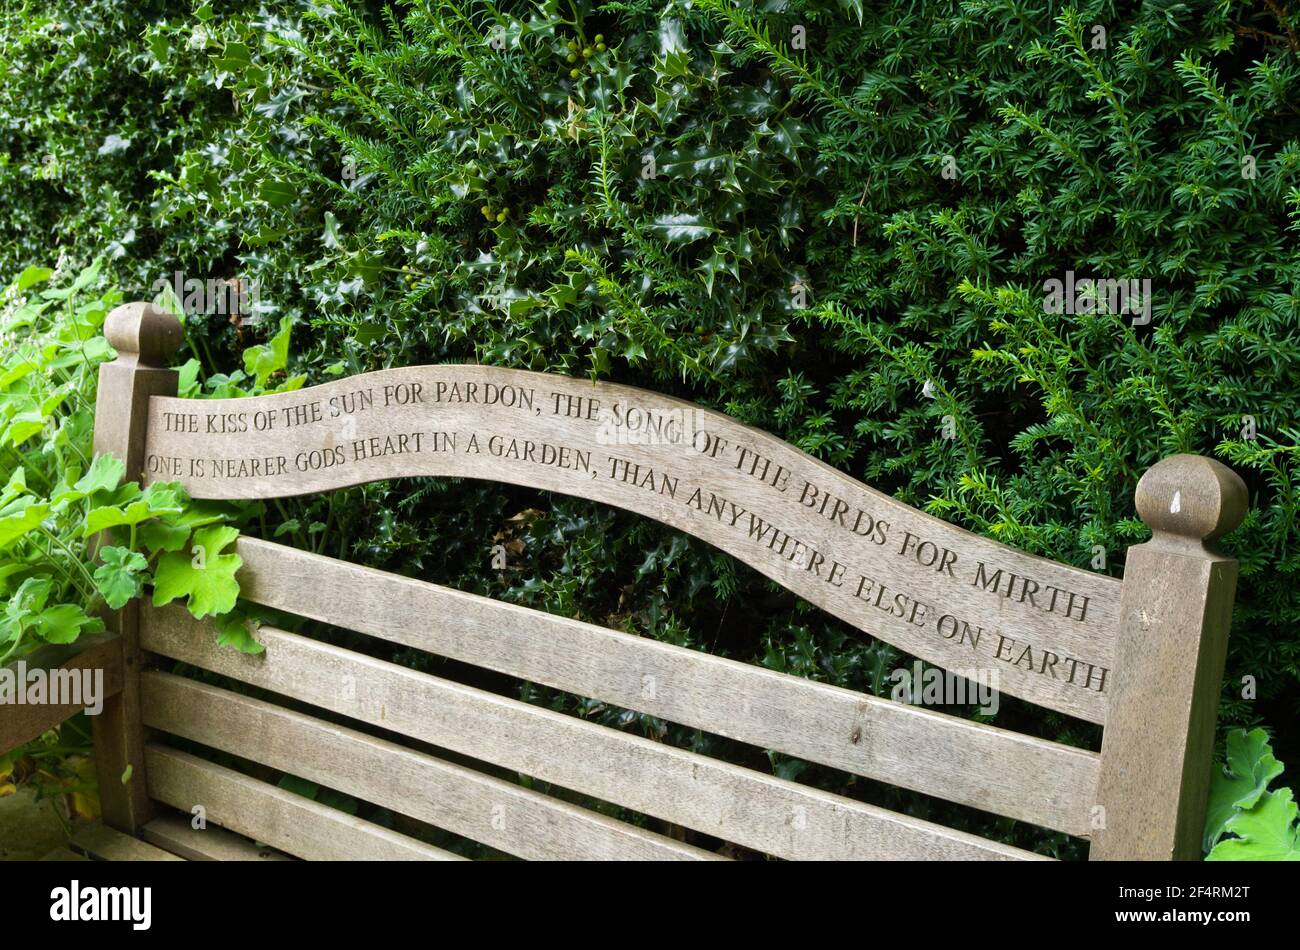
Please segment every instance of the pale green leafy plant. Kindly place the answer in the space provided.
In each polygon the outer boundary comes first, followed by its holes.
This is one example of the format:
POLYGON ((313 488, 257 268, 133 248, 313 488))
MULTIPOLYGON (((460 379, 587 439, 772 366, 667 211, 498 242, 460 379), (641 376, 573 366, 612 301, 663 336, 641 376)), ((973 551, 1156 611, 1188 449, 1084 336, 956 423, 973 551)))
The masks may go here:
POLYGON ((1206 860, 1219 861, 1275 860, 1300 861, 1300 830, 1297 826, 1297 806, 1290 788, 1268 789, 1269 784, 1284 771, 1284 766, 1274 757, 1264 730, 1257 728, 1251 731, 1235 730, 1227 736, 1227 766, 1215 775, 1211 790, 1205 834, 1205 845, 1209 852, 1206 860))

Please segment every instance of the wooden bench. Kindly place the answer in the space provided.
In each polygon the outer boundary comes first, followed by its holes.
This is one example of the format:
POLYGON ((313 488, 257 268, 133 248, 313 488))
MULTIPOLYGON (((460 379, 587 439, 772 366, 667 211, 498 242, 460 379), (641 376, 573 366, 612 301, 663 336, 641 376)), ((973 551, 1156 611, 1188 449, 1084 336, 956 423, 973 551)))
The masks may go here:
MULTIPOLYGON (((119 358, 101 367, 94 448, 125 460, 129 479, 181 482, 195 499, 272 499, 404 476, 452 476, 494 480, 592 499, 648 516, 712 544, 836 617, 939 668, 995 677, 1000 692, 1105 728, 1097 753, 247 537, 239 539, 241 596, 252 602, 387 641, 1090 841, 1090 858, 1198 859, 1237 566, 1209 543, 1240 523, 1248 503, 1243 482, 1212 459, 1182 454, 1157 463, 1137 483, 1136 505, 1153 538, 1128 550, 1123 581, 1023 553, 930 517, 850 478, 771 435, 680 401, 636 388, 475 364, 384 369, 290 393, 235 400, 179 400, 170 363, 182 337, 175 318, 139 302, 110 313, 105 331, 119 358)), ((454 855, 175 747, 175 736, 299 777, 521 858, 710 859, 720 854, 534 790, 518 774, 764 854, 789 859, 1029 859, 1032 853, 265 625, 257 633, 266 653, 252 657, 218 645, 212 627, 179 608, 132 602, 115 617, 121 687, 94 721, 104 819, 112 829, 165 842, 152 825, 162 805, 186 815, 200 805, 211 823, 300 858, 443 859, 454 855), (266 691, 273 703, 159 669, 178 660, 266 691)), ((186 857, 203 852, 189 835, 186 857)))

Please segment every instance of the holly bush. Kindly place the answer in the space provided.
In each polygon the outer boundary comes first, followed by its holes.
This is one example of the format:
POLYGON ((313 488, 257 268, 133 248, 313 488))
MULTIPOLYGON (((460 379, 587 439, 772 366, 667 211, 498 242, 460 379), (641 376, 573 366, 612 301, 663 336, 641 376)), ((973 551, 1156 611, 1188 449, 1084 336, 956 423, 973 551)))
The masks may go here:
MULTIPOLYGON (((1185 450, 1220 457, 1248 481, 1252 509, 1223 547, 1242 562, 1220 721, 1226 726, 1271 726, 1279 753, 1294 758, 1300 671, 1295 394, 1300 377, 1298 290, 1300 41, 1291 15, 1270 3, 1040 3, 988 0, 863 3, 858 0, 610 0, 193 3, 19 3, 0 15, 8 75, 0 95, 1 264, 16 272, 55 239, 77 260, 102 254, 129 298, 149 297, 175 274, 258 283, 264 319, 187 314, 194 385, 212 393, 287 325, 296 329, 291 370, 312 382, 391 365, 470 360, 647 385, 725 411, 937 516, 1028 551, 1118 576, 1126 547, 1148 536, 1131 502, 1137 477, 1161 456, 1185 450), (1107 306, 1045 307, 1045 282, 1068 278, 1150 282, 1141 320, 1107 306)), ((885 693, 898 651, 819 613, 703 543, 592 503, 495 485, 412 480, 272 506, 261 525, 316 550, 866 691, 885 693), (490 548, 506 541, 508 570, 490 570, 490 548)), ((526 687, 526 698, 1065 857, 1078 854, 1077 842, 628 713, 526 687)), ((1095 728, 1008 699, 998 724, 1095 748, 1095 728)))

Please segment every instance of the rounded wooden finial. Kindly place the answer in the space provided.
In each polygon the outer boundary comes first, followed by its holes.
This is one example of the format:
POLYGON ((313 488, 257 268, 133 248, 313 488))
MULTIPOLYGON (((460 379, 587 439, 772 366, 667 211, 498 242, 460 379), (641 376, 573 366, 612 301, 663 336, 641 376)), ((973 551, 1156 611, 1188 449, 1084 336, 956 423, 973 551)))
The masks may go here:
POLYGON ((183 342, 183 331, 179 320, 172 314, 147 302, 132 302, 117 306, 107 316, 104 327, 105 336, 110 344, 119 353, 119 359, 148 366, 165 367, 183 342))
POLYGON ((1180 454, 1163 459, 1148 470, 1138 482, 1135 499, 1140 518, 1157 534, 1164 533, 1196 542, 1210 541, 1232 531, 1243 520, 1248 504, 1248 493, 1245 483, 1233 470, 1212 458, 1188 454, 1180 454))

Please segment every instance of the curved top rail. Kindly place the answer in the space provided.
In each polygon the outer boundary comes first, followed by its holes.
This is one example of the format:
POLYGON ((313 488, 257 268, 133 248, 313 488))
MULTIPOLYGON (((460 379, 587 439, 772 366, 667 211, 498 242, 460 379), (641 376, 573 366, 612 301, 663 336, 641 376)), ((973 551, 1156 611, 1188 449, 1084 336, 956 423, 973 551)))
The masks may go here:
POLYGON ((775 436, 686 402, 639 388, 500 367, 449 364, 380 370, 293 392, 241 399, 197 400, 153 396, 149 403, 144 481, 180 481, 195 499, 246 499, 286 497, 402 476, 458 476, 506 482, 597 500, 654 518, 709 542, 839 618, 910 653, 1041 705, 1097 723, 1104 722, 1119 620, 1120 581, 1024 553, 931 517, 830 467, 775 436))

